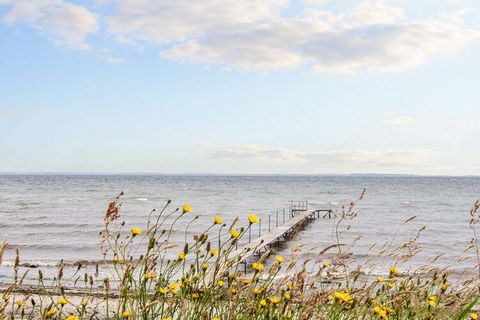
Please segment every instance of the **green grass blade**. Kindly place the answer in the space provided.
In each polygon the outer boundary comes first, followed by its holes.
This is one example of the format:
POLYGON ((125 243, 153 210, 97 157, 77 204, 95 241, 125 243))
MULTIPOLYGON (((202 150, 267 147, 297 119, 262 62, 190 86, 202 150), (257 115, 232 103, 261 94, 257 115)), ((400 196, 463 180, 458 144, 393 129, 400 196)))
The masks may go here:
POLYGON ((467 314, 474 306, 477 302, 479 300, 480 296, 476 296, 478 297, 468 305, 458 316, 453 319, 456 320, 463 320, 467 314))

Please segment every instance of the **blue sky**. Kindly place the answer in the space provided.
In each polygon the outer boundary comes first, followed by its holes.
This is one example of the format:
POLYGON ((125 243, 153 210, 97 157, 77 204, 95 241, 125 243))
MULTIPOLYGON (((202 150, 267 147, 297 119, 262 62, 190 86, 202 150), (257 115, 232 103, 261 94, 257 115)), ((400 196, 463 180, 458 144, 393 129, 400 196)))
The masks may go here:
POLYGON ((474 1, 461 0, 409 1, 365 0, 358 1, 218 0, 193 1, 105 0, 101 1, 27 0, 0 0, 0 172, 128 172, 189 173, 392 173, 461 175, 480 174, 478 125, 480 69, 480 32, 479 5, 474 1))

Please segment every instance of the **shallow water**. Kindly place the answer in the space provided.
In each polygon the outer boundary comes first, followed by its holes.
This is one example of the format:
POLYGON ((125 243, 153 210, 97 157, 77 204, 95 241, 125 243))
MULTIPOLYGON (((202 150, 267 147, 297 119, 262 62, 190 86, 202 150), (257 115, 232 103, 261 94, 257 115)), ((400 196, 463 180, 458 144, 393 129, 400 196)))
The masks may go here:
MULTIPOLYGON (((188 238, 210 226, 214 214, 220 214, 228 224, 236 215, 245 220, 248 213, 252 212, 263 218, 263 232, 268 228, 266 216, 287 207, 289 200, 308 200, 310 208, 332 209, 339 212, 343 205, 358 197, 365 186, 367 191, 364 199, 357 206, 358 217, 351 222, 352 228, 341 240, 348 242, 361 235, 352 251, 359 264, 374 256, 376 251, 368 251, 369 246, 374 242, 380 244, 395 237, 395 244, 408 240, 423 226, 427 227, 418 241, 422 250, 407 266, 415 267, 423 265, 429 258, 444 254, 434 263, 439 266, 450 266, 459 274, 474 265, 473 261, 456 262, 470 242, 472 235, 469 225, 469 211, 475 201, 480 198, 480 177, 367 176, 359 175, 329 176, 223 176, 103 175, 0 175, 0 239, 6 239, 9 243, 0 272, 0 282, 8 281, 11 276, 11 269, 16 249, 20 250, 22 262, 47 267, 57 264, 59 259, 97 261, 101 259, 98 235, 103 226, 103 217, 108 203, 120 190, 125 192, 121 214, 128 226, 143 227, 151 209, 162 207, 167 199, 171 199, 174 208, 188 202, 194 209, 192 214, 200 216, 188 238), (406 224, 402 224, 407 218, 416 215, 416 219, 406 224)), ((300 248, 296 257, 300 262, 307 259, 324 260, 330 256, 319 256, 317 252, 334 242, 333 221, 320 219, 315 221, 286 245, 281 247, 281 254, 288 257, 294 248, 300 248)), ((174 240, 180 242, 185 235, 181 224, 174 232, 174 240)), ((382 274, 384 265, 380 264, 374 272, 382 274)), ((271 219, 275 225, 275 214, 271 219)))

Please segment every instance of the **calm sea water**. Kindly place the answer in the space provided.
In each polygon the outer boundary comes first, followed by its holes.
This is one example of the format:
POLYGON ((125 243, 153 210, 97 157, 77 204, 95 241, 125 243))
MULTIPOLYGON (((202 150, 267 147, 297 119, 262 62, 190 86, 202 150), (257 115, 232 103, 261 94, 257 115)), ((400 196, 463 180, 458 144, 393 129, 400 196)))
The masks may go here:
MULTIPOLYGON (((10 280, 15 249, 19 249, 22 261, 45 268, 57 264, 59 259, 96 261, 101 259, 98 236, 103 226, 103 216, 108 203, 120 190, 125 192, 121 214, 127 225, 143 227, 151 209, 162 207, 167 199, 171 199, 174 208, 188 202, 194 209, 192 214, 201 216, 188 237, 210 226, 214 214, 220 214, 227 223, 238 216, 243 220, 250 211, 264 218, 262 228, 267 228, 266 216, 288 206, 288 200, 308 200, 311 208, 322 208, 340 211, 343 205, 358 197, 363 188, 368 188, 365 197, 357 207, 358 217, 351 222, 352 228, 342 239, 348 242, 359 237, 351 252, 359 265, 375 253, 367 249, 375 242, 378 246, 396 235, 394 243, 398 244, 414 236, 423 225, 427 227, 417 242, 423 250, 409 263, 413 266, 421 266, 430 258, 443 255, 434 262, 440 266, 450 266, 458 272, 468 270, 475 262, 468 260, 458 263, 458 259, 471 240, 471 231, 469 227, 469 211, 475 201, 480 198, 480 177, 362 176, 202 176, 60 175, 0 175, 0 240, 5 239, 9 244, 0 272, 0 283, 10 280), (410 216, 418 216, 414 221, 401 225, 410 216)), ((317 254, 325 247, 333 243, 333 232, 334 220, 318 219, 279 250, 285 256, 290 256, 294 250, 298 260, 330 258, 317 254)), ((174 230, 174 240, 180 242, 184 237, 183 224, 174 230)))

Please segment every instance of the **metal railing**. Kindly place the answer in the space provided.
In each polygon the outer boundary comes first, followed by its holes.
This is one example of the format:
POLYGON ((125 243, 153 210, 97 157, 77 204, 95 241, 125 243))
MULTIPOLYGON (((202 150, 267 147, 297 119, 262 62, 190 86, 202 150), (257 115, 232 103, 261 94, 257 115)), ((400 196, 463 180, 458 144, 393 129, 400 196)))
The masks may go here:
POLYGON ((308 201, 306 200, 302 201, 290 201, 290 206, 292 215, 296 215, 296 213, 309 210, 308 209, 308 201))
MULTIPOLYGON (((308 200, 303 201, 290 201, 290 205, 287 207, 277 211, 271 214, 267 215, 266 220, 268 220, 268 225, 262 223, 262 218, 260 217, 258 225, 258 237, 261 237, 263 232, 267 231, 271 232, 274 226, 276 229, 290 219, 296 216, 296 213, 308 210, 308 200)), ((248 243, 252 242, 252 228, 249 228, 248 243)))

